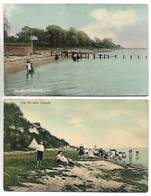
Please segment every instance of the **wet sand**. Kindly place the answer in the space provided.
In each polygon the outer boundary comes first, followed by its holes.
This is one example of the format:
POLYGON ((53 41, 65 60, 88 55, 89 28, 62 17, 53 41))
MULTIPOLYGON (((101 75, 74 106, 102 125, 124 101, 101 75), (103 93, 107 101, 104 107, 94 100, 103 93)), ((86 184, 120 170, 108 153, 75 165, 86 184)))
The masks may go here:
MULTIPOLYGON (((42 55, 33 55, 21 57, 14 56, 10 56, 7 58, 6 56, 4 59, 4 74, 11 74, 26 70, 26 61, 29 60, 33 63, 33 67, 35 68, 41 66, 52 63, 55 63, 56 62, 55 57, 56 56, 52 56, 44 54, 42 55)), ((60 56, 58 61, 66 60, 68 58, 61 57, 60 56)))

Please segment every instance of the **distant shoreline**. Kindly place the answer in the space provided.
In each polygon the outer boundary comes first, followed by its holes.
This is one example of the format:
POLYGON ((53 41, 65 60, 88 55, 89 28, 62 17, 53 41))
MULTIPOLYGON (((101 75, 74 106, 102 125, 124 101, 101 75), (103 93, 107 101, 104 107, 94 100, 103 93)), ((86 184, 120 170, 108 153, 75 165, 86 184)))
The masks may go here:
MULTIPOLYGON (((54 54, 53 56, 50 56, 50 53, 43 53, 41 54, 34 54, 22 56, 13 55, 7 56, 4 57, 4 73, 5 75, 9 74, 18 73, 18 72, 26 70, 26 61, 29 60, 33 63, 34 68, 42 66, 49 64, 54 63, 56 62, 55 58, 54 54)), ((114 50, 110 49, 91 49, 93 50, 87 49, 77 49, 73 50, 68 50, 69 52, 73 51, 78 52, 85 52, 90 54, 102 52, 110 52, 114 50)), ((60 56, 62 55, 59 55, 59 59, 57 62, 58 62, 72 58, 71 57, 71 52, 68 59, 60 56)), ((122 48, 124 49, 120 49, 121 50, 122 50, 140 49, 145 50, 149 48, 122 48)), ((116 49, 116 50, 120 50, 118 49, 116 49)))

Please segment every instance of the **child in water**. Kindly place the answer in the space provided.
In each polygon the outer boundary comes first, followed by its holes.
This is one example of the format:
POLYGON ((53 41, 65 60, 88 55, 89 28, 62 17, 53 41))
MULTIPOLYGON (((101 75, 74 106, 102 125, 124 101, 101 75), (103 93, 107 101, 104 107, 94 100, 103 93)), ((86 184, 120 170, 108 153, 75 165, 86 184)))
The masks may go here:
POLYGON ((126 158, 126 153, 124 151, 122 155, 123 159, 123 162, 125 162, 126 158))
POLYGON ((59 56, 56 52, 55 59, 56 61, 59 60, 59 56))

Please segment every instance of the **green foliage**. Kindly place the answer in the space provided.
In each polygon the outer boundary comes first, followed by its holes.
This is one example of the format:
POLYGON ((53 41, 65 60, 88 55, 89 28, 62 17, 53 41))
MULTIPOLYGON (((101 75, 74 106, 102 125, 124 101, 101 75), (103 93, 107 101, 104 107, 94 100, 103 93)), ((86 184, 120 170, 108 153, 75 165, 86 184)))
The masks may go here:
POLYGON ((27 43, 20 43, 14 42, 16 43, 5 43, 4 46, 18 46, 31 47, 31 42, 27 43))
POLYGON ((23 43, 27 43, 27 44, 31 42, 31 36, 35 36, 39 39, 34 41, 33 42, 34 49, 39 49, 60 48, 78 48, 76 47, 83 48, 109 48, 113 49, 120 48, 122 47, 119 45, 115 45, 110 38, 105 39, 101 40, 99 38, 95 38, 95 40, 90 39, 86 33, 82 31, 78 31, 74 28, 71 28, 67 31, 56 25, 48 25, 45 30, 36 28, 31 28, 27 26, 23 27, 19 33, 18 32, 14 38, 14 36, 10 36, 9 38, 8 34, 6 34, 5 45, 10 42, 17 44, 23 43))
POLYGON ((43 141, 44 143, 45 148, 50 148, 64 146, 70 145, 65 141, 66 140, 60 139, 52 135, 49 131, 45 129, 40 126, 40 123, 31 123, 26 119, 24 118, 23 114, 20 109, 16 104, 12 103, 5 103, 4 106, 4 151, 19 150, 27 150, 29 145, 33 139, 34 137, 37 141, 38 142, 43 141), (38 131, 39 133, 40 134, 32 133, 28 130, 35 127, 38 131))

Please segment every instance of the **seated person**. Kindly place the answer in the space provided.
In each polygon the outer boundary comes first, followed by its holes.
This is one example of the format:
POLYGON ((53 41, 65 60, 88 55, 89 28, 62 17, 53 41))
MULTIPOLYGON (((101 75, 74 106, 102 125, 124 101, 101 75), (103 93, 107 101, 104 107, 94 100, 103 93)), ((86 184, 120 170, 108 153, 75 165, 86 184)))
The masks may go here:
POLYGON ((78 164, 71 159, 70 158, 66 158, 63 154, 62 151, 59 151, 56 157, 57 161, 57 163, 60 163, 66 165, 70 164, 75 165, 80 165, 78 164))
POLYGON ((57 157, 56 155, 57 163, 69 164, 69 162, 66 157, 65 158, 62 152, 63 151, 59 151, 57 157))

